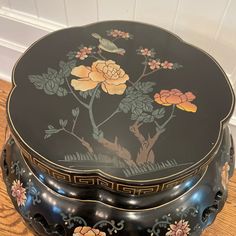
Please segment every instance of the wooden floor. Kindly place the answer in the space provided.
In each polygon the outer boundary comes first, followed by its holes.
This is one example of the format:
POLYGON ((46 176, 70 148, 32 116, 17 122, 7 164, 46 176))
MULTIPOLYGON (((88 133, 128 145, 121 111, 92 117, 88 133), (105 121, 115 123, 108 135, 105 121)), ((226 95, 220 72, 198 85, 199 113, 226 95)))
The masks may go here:
MULTIPOLYGON (((229 185, 229 196, 224 208, 219 214, 213 225, 210 226, 201 236, 236 236, 236 171, 229 185)), ((27 236, 32 235, 25 226, 22 221, 19 215, 15 210, 6 192, 5 186, 2 180, 2 175, 0 169, 0 236, 13 236, 22 235, 27 236)), ((5 111, 5 107, 6 99, 11 87, 10 83, 4 82, 0 80, 0 152, 4 141, 4 136, 6 124, 5 111)))

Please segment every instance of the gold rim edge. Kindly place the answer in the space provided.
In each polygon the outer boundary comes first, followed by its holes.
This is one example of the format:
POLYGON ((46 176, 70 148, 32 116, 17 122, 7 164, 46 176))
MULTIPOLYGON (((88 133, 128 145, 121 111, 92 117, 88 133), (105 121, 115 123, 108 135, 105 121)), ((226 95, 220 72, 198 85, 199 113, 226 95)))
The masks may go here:
MULTIPOLYGON (((201 177, 199 179, 192 187, 180 196, 170 201, 160 205, 154 207, 142 209, 127 209, 123 208, 115 207, 106 203, 96 200, 85 200, 67 197, 68 196, 61 195, 58 193, 54 191, 45 184, 41 182, 39 183, 41 184, 50 192, 61 198, 68 199, 68 198, 73 201, 78 201, 84 203, 88 203, 86 202, 93 203, 98 203, 103 205, 107 207, 122 211, 129 212, 141 212, 154 210, 170 204, 176 201, 181 198, 182 198, 194 189, 202 180, 205 176, 207 172, 208 168, 208 166, 207 166, 201 177)), ((38 180, 37 176, 32 172, 31 172, 37 181, 38 180)), ((24 160, 25 165, 30 169, 30 168, 26 161, 24 160)))

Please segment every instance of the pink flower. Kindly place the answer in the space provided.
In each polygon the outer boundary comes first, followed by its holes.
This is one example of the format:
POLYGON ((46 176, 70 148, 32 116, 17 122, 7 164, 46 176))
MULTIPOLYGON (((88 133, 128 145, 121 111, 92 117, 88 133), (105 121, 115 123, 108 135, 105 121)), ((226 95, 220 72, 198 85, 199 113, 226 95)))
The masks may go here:
POLYGON ((127 32, 122 32, 122 33, 121 37, 125 39, 126 39, 130 38, 130 34, 127 32))
POLYGON ((14 197, 15 197, 17 201, 17 205, 20 206, 24 206, 27 198, 26 196, 26 192, 25 188, 22 187, 23 183, 20 182, 20 180, 14 180, 11 188, 13 198, 14 197))
POLYGON ((148 66, 149 65, 151 70, 158 69, 160 68, 160 63, 161 65, 160 61, 154 60, 152 60, 148 62, 148 66))
POLYGON ((132 35, 130 33, 126 32, 116 29, 108 31, 107 30, 108 35, 113 37, 116 38, 131 39, 132 39, 132 35))
POLYGON ((87 58, 89 56, 85 53, 80 51, 78 52, 77 53, 75 57, 81 60, 83 60, 87 58))
POLYGON ((122 35, 122 31, 118 30, 112 30, 110 34, 112 37, 120 37, 122 35))
POLYGON ((81 60, 83 60, 87 58, 89 53, 90 55, 92 51, 92 48, 90 47, 84 47, 79 50, 81 51, 78 51, 75 57, 81 60))
POLYGON ((163 61, 165 62, 161 63, 161 66, 165 69, 172 69, 173 67, 173 63, 167 62, 169 61, 163 61))
POLYGON ((150 50, 146 48, 142 49, 140 51, 143 56, 151 56, 152 54, 151 50, 150 50))
POLYGON ((168 230, 169 230, 166 234, 166 236, 185 236, 189 235, 189 233, 191 229, 189 227, 188 221, 182 220, 178 221, 180 222, 175 222, 175 224, 170 224, 168 230))
POLYGON ((80 49, 80 52, 83 53, 87 54, 91 54, 92 50, 92 48, 90 47, 82 47, 84 48, 80 49))

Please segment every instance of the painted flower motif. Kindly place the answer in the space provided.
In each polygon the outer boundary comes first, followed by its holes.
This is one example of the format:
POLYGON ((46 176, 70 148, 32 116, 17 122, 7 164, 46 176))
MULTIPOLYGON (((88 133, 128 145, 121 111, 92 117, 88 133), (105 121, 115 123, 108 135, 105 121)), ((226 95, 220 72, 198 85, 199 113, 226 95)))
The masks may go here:
POLYGON ((160 63, 161 65, 160 61, 156 60, 151 60, 148 62, 148 66, 149 65, 151 70, 158 69, 160 68, 160 63))
POLYGON ((162 68, 167 69, 173 69, 173 63, 167 61, 163 61, 165 62, 161 63, 162 68))
POLYGON ((175 224, 170 224, 168 229, 168 233, 167 231, 166 236, 185 236, 189 235, 190 230, 191 230, 189 226, 188 221, 182 220, 178 221, 180 222, 175 222, 175 224))
POLYGON ((122 32, 121 37, 125 39, 131 38, 131 35, 127 32, 122 32))
POLYGON ((103 232, 97 229, 96 229, 86 226, 82 227, 80 226, 76 228, 75 229, 73 235, 74 236, 106 236, 106 233, 103 232))
POLYGON ((90 47, 84 47, 81 49, 80 50, 82 53, 91 54, 92 50, 92 48, 90 47))
POLYGON ((131 39, 132 37, 132 35, 130 33, 115 29, 114 30, 108 31, 108 35, 113 37, 116 38, 131 39))
POLYGON ((146 56, 151 56, 152 55, 152 51, 147 48, 142 49, 140 50, 141 54, 141 55, 146 56))
POLYGON ((224 188, 225 189, 227 189, 227 187, 229 180, 229 173, 230 167, 227 161, 222 168, 221 175, 221 179, 222 177, 221 181, 224 188))
POLYGON ((79 50, 81 51, 78 51, 75 57, 81 60, 83 60, 87 58, 89 53, 90 55, 92 52, 92 48, 90 47, 84 47, 79 50))
POLYGON ((25 188, 22 187, 23 183, 20 182, 20 180, 14 180, 11 188, 12 194, 12 196, 16 198, 17 204, 19 206, 24 206, 27 198, 26 196, 26 192, 25 188))
POLYGON ((77 53, 75 57, 81 60, 83 60, 87 58, 89 56, 85 53, 80 51, 78 52, 77 53))
POLYGON ((130 78, 121 67, 111 60, 105 61, 99 60, 94 62, 91 67, 86 67, 88 66, 81 65, 72 69, 71 74, 80 78, 78 79, 71 79, 71 86, 76 90, 85 91, 93 89, 98 85, 102 84, 101 85, 102 90, 107 93, 113 95, 113 94, 122 95, 127 87, 126 82, 130 78))
POLYGON ((114 37, 120 37, 122 33, 122 31, 118 30, 112 30, 110 33, 111 36, 114 37))
POLYGON ((197 105, 190 103, 197 97, 191 92, 182 93, 180 90, 176 89, 171 89, 173 90, 161 90, 160 93, 156 93, 154 96, 154 100, 159 104, 166 106, 176 105, 179 109, 189 112, 194 112, 194 114, 197 110, 197 105))

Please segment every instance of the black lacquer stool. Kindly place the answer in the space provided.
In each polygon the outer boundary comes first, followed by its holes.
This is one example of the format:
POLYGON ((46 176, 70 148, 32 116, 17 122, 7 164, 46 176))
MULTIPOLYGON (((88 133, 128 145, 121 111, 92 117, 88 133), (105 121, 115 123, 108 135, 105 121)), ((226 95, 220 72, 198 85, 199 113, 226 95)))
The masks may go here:
POLYGON ((228 123, 234 107, 234 95, 229 81, 220 66, 205 52, 184 42, 176 36, 162 29, 146 24, 121 21, 109 21, 57 31, 41 39, 30 47, 17 63, 12 74, 13 88, 8 98, 7 109, 8 124, 11 134, 2 153, 2 166, 4 179, 10 196, 15 207, 36 235, 100 236, 110 235, 125 236, 197 236, 212 222, 225 203, 227 196, 227 184, 233 173, 234 165, 234 152, 233 143, 228 127, 228 123))

